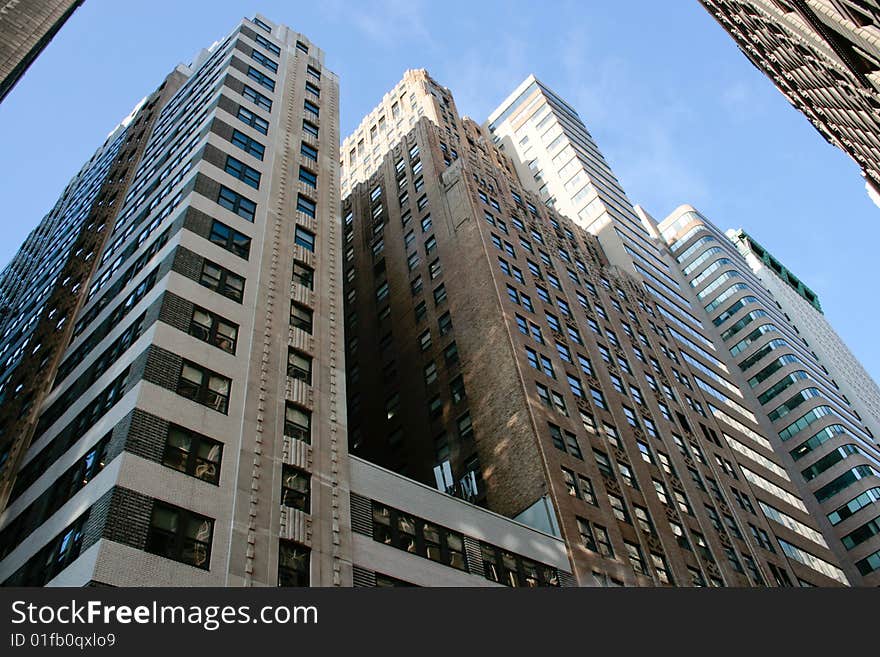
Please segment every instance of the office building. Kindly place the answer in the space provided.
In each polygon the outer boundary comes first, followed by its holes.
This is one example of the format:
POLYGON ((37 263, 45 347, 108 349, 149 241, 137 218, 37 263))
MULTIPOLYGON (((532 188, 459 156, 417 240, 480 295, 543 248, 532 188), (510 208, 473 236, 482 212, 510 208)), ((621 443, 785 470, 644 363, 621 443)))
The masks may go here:
POLYGON ((211 585, 350 584, 352 576, 341 326, 334 319, 342 313, 338 217, 338 81, 323 65, 323 53, 303 35, 259 17, 242 22, 227 36, 177 70, 183 84, 159 106, 142 153, 130 161, 131 183, 115 204, 106 239, 79 311, 68 319, 73 333, 39 413, 33 438, 15 474, 11 497, 0 521, 0 580, 7 584, 211 585))
POLYGON ((0 12, 0 103, 12 88, 77 8, 82 5, 83 0, 29 0, 25 2, 6 2, 0 12))
POLYGON ((875 437, 879 428, 871 415, 856 410, 858 397, 849 398, 838 381, 852 380, 863 387, 873 383, 862 369, 847 369, 855 360, 820 313, 817 295, 743 231, 723 233, 689 205, 680 207, 657 227, 717 331, 739 374, 745 379, 742 391, 755 396, 772 428, 762 432, 761 451, 776 453, 789 478, 796 483, 809 507, 819 504, 815 514, 832 549, 838 553, 853 582, 876 586, 880 581, 880 531, 877 516, 880 505, 880 448, 875 437))
MULTIPOLYGON (((489 131, 459 116, 451 93, 423 71, 412 72, 343 143, 342 178, 354 180, 342 202, 348 413, 352 453, 561 539, 568 550, 572 574, 579 585, 838 585, 848 581, 795 488, 770 452, 756 464, 748 456, 762 427, 746 407, 730 398, 737 386, 699 360, 707 350, 672 326, 634 268, 616 265, 609 254, 632 261, 616 230, 618 221, 629 222, 634 238, 661 252, 631 206, 620 220, 606 209, 598 237, 554 210, 532 182, 521 181, 521 164, 497 148, 489 131), (394 101, 441 108, 439 123, 423 115, 403 137, 383 138, 378 128, 394 101), (364 141, 364 153, 373 153, 373 133, 382 159, 352 159, 350 145, 364 141)), ((541 112, 546 101, 533 104, 528 111, 541 112)), ((510 111, 505 120, 530 119, 510 111)))
POLYGON ((880 426, 880 388, 836 332, 823 312, 817 295, 743 229, 726 231, 727 237, 733 241, 755 274, 808 344, 852 407, 863 419, 867 430, 880 426))
POLYGON ((880 188, 880 7, 875 0, 701 0, 702 4, 731 36, 741 50, 755 66, 769 77, 794 107, 801 111, 827 141, 846 152, 860 167, 869 190, 875 198, 880 188))

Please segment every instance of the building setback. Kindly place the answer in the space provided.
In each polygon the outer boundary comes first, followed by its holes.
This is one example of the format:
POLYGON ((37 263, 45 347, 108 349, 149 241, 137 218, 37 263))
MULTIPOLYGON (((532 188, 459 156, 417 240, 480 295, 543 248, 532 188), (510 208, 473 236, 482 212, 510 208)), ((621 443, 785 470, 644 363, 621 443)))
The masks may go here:
MULTIPOLYGON (((761 428, 749 413, 729 412, 690 373, 685 354, 671 337, 670 325, 638 277, 611 262, 602 241, 553 210, 521 183, 514 163, 494 145, 489 133, 458 115, 451 94, 422 70, 405 74, 403 99, 395 90, 374 113, 376 132, 369 120, 343 142, 343 181, 358 167, 358 180, 342 203, 346 313, 348 403, 351 450, 376 463, 562 538, 579 584, 675 585, 844 584, 848 582, 791 482, 771 454, 745 474, 742 452, 761 428), (419 118, 405 135, 383 136, 379 128, 394 97, 417 109, 433 102, 442 122, 419 118), (376 135, 382 160, 351 161, 351 145, 364 140, 365 152, 372 153, 371 133, 376 135), (774 521, 759 504, 767 499, 774 521)), ((640 237, 658 251, 637 217, 640 237)))
POLYGON ((0 103, 77 8, 82 5, 83 0, 29 0, 25 2, 13 0, 5 3, 0 12, 0 103))
POLYGON ((794 107, 801 111, 827 141, 847 153, 860 167, 869 190, 876 196, 880 187, 880 6, 873 0, 700 0, 702 4, 728 33, 752 63, 769 77, 794 107))

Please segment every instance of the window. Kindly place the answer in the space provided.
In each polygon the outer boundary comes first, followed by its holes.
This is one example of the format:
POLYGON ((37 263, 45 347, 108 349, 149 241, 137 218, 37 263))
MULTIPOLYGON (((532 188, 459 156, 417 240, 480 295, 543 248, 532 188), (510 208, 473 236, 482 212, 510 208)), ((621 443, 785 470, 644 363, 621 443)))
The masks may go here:
POLYGON ((621 522, 630 523, 630 517, 623 498, 613 494, 609 493, 608 496, 612 511, 615 517, 621 522))
POLYGON ((608 407, 604 397, 603 393, 595 388, 591 387, 590 390, 592 398, 594 402, 598 407, 603 409, 608 410, 608 407))
POLYGON ((643 461, 650 464, 654 464, 655 462, 649 446, 645 443, 641 441, 637 441, 637 445, 643 461))
POLYGON ((284 506, 297 509, 305 513, 310 513, 310 489, 311 477, 309 473, 294 467, 283 463, 282 471, 281 502, 284 506))
POLYGON ((314 276, 314 270, 306 265, 298 261, 294 261, 292 279, 296 282, 310 290, 313 290, 314 276))
POLYGON ((147 552, 207 570, 209 565, 214 520, 184 509, 156 501, 153 507, 145 548, 147 552))
POLYGON ((424 351, 430 348, 432 342, 430 330, 426 329, 419 337, 419 341, 421 350, 424 351))
POLYGON ((277 73, 278 68, 276 62, 272 60, 256 49, 252 49, 251 55, 252 59, 253 59, 273 72, 277 73))
POLYGON ((249 100, 259 107, 267 111, 271 112, 272 106, 271 100, 245 84, 242 94, 243 97, 249 100))
POLYGON ((231 141, 232 143, 249 154, 260 160, 263 160, 265 149, 265 147, 261 144, 247 135, 237 130, 233 130, 231 141))
POLYGON ((250 65, 247 71, 247 76, 255 81, 262 86, 271 91, 274 91, 275 87, 275 83, 273 79, 259 71, 250 65))
POLYGON ((223 414, 227 414, 231 383, 230 379, 189 361, 183 361, 182 369, 178 379, 177 393, 187 398, 209 407, 223 414))
POLYGON ((593 452, 598 468, 603 475, 610 478, 614 477, 610 461, 606 453, 593 448, 593 452))
POLYGON ((564 400, 560 394, 555 391, 551 391, 552 402, 557 411, 563 415, 568 417, 568 412, 564 400))
POLYGON ((299 180, 304 183, 309 187, 316 188, 317 182, 317 174, 301 166, 299 169, 299 180))
POLYGON ((319 138, 319 127, 309 121, 304 119, 302 124, 303 126, 303 131, 308 135, 317 139, 319 138))
POLYGON ((444 283, 434 289, 433 294, 435 305, 439 305, 446 300, 447 296, 444 283))
POLYGON ((227 156, 225 171, 231 175, 241 180, 255 189, 259 189, 261 174, 257 170, 252 168, 231 156, 227 156))
POLYGON ((310 549, 289 541, 280 541, 279 546, 279 558, 278 587, 305 587, 309 586, 310 549))
POLYGON ((235 354, 238 326, 207 310, 195 305, 189 328, 189 333, 199 339, 230 353, 235 354))
POLYGON ((306 92, 313 94, 316 96, 320 97, 320 88, 311 82, 306 80, 305 87, 306 92))
POLYGON ((566 345, 556 342, 556 349, 561 359, 566 362, 571 363, 573 362, 570 352, 566 345))
POLYGON ((244 197, 225 186, 221 186, 217 201, 218 204, 250 222, 254 222, 256 207, 256 203, 244 197))
POLYGON ((374 502, 372 507, 373 527, 373 540, 460 570, 467 571, 467 562, 465 554, 463 535, 391 508, 374 502))
POLYGON ((318 150, 312 146, 302 141, 301 146, 301 155, 305 158, 317 162, 318 158, 318 150))
POLYGON ((481 551, 484 568, 484 575, 488 580, 512 587, 536 587, 559 586, 558 570, 488 544, 481 543, 481 551))
POLYGON ((315 250, 315 234, 297 225, 295 228, 294 243, 313 253, 315 250))
POLYGON ((438 325, 439 331, 441 336, 448 334, 452 329, 452 321, 449 312, 445 312, 438 320, 438 325))
POLYGON ((312 358, 304 353, 293 349, 288 349, 287 376, 293 379, 301 380, 307 384, 311 385, 312 379, 312 358))
POLYGON ((268 133, 268 121, 260 117, 250 110, 240 106, 236 117, 246 124, 252 127, 259 132, 265 135, 268 133))
POLYGON ((291 302, 290 321, 290 325, 304 331, 309 334, 312 334, 313 328, 313 312, 306 307, 295 302, 291 302))
POLYGON ((214 219, 209 237, 209 240, 213 243, 230 252, 246 260, 248 259, 251 239, 245 235, 214 219))
POLYGON ((287 402, 285 407, 284 430, 284 435, 290 438, 300 440, 307 444, 311 444, 311 412, 287 402))
POLYGON ((280 55, 281 52, 279 47, 261 35, 257 34, 255 36, 255 40, 258 44, 271 52, 277 56, 280 55))
POLYGON ((437 380, 437 368, 435 363, 432 361, 424 367, 424 377, 426 385, 430 385, 432 383, 437 380))
POLYGON ((466 398, 466 393, 462 376, 460 375, 450 382, 450 392, 453 403, 458 403, 462 401, 466 398))
POLYGON ((308 116, 316 121, 319 117, 319 106, 308 100, 304 100, 304 110, 308 116))
POLYGON ((296 210, 312 218, 316 218, 317 205, 314 201, 298 193, 296 208, 296 210))
POLYGON ((219 482, 220 465, 222 454, 222 444, 205 436, 172 424, 169 428, 162 461, 163 465, 210 483, 215 484, 219 482))
POLYGON ((639 545, 625 541, 626 552, 630 563, 634 571, 637 575, 648 575, 643 553, 641 548, 639 545))

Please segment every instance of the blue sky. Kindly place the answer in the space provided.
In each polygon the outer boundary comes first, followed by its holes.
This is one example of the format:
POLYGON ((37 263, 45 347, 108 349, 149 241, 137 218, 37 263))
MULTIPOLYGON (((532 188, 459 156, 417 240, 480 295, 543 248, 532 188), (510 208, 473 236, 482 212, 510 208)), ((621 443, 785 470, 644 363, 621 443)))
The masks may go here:
POLYGON ((722 228, 743 227, 816 291, 831 322, 872 374, 880 375, 880 344, 874 330, 880 311, 865 272, 873 270, 880 211, 867 197, 857 166, 841 152, 827 144, 813 128, 749 62, 696 0, 608 0, 475 2, 410 0, 288 2, 267 0, 258 3, 223 0, 153 0, 149 3, 87 0, 0 106, 0 195, 4 200, 0 261, 5 263, 52 205, 64 186, 123 116, 179 62, 187 62, 201 48, 224 36, 241 17, 259 12, 304 33, 327 52, 326 65, 341 76, 341 134, 346 135, 408 68, 423 67, 453 91, 460 111, 480 121, 531 71, 577 108, 633 202, 661 219, 681 203, 692 203, 722 228))

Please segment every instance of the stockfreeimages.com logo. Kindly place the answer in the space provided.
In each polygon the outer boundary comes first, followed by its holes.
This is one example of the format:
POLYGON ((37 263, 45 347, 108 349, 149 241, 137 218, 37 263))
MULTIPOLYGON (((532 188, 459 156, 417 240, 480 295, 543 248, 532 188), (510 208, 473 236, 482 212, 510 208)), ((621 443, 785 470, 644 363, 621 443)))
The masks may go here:
POLYGON ((12 625, 24 624, 39 625, 56 624, 67 625, 104 623, 109 624, 168 624, 197 625, 209 631, 217 630, 223 625, 256 623, 267 624, 318 624, 318 611, 316 606, 264 606, 254 611, 249 605, 239 606, 225 605, 162 605, 155 601, 147 605, 109 605, 97 600, 92 600, 82 603, 72 600, 67 604, 48 604, 40 605, 19 600, 12 603, 12 625))

